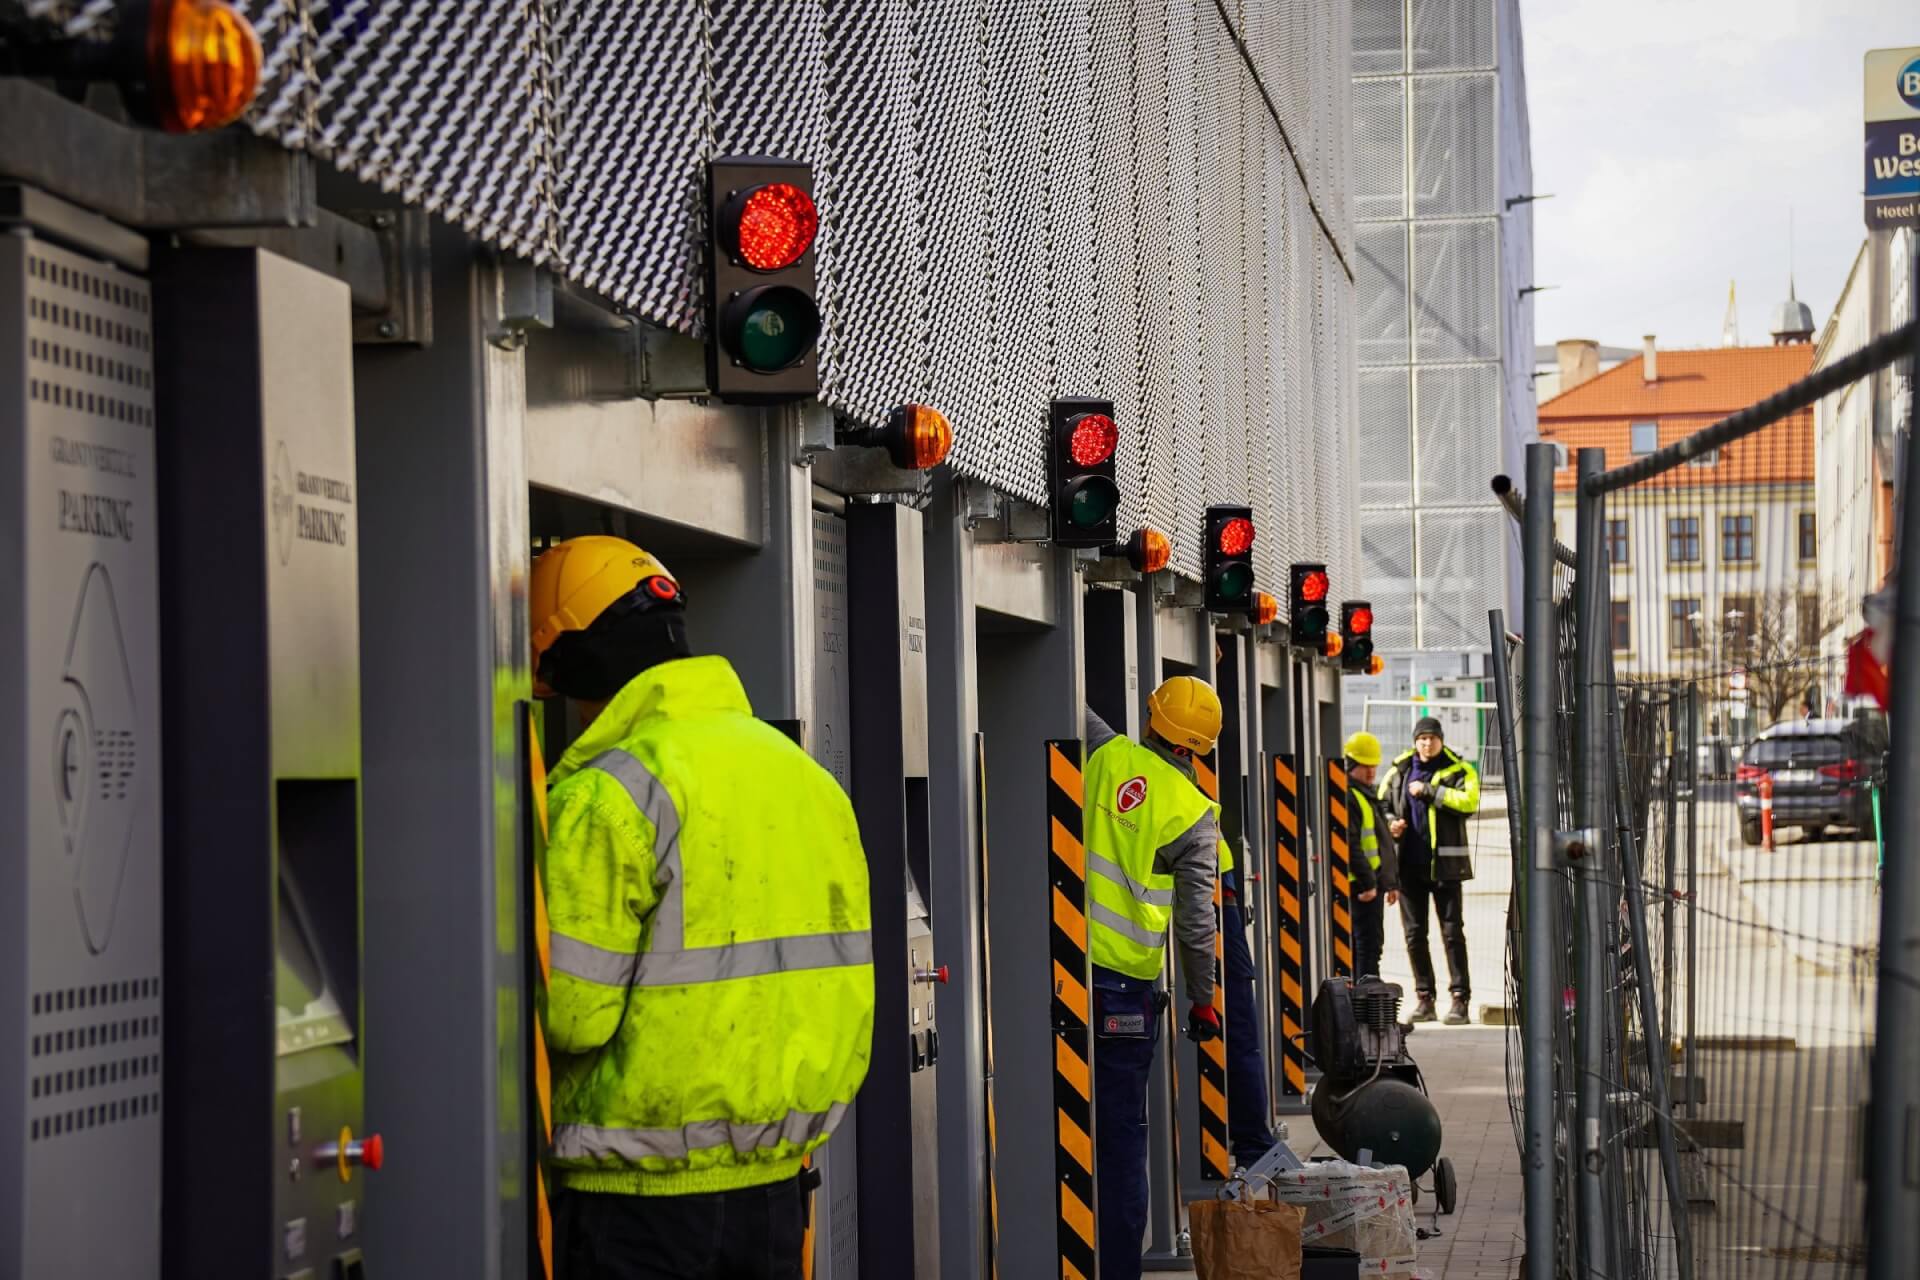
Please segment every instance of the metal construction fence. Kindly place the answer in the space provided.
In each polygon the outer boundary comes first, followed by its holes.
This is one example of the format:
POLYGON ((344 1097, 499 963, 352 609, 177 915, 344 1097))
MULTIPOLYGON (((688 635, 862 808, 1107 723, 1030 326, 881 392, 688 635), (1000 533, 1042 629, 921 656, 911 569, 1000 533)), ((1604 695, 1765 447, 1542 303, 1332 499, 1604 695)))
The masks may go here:
MULTIPOLYGON (((1032 503, 1045 500, 1043 442, 1049 397, 1094 394, 1116 403, 1123 526, 1150 524, 1172 536, 1175 569, 1197 577, 1205 505, 1246 501, 1261 527, 1256 570, 1271 583, 1290 561, 1324 560, 1337 581, 1360 581, 1360 549, 1349 518, 1357 396, 1350 175, 1352 6, 1342 0, 460 0, 237 0, 263 37, 263 86, 248 125, 585 289, 641 323, 698 337, 704 325, 702 189, 706 161, 724 155, 782 156, 812 164, 819 204, 820 401, 843 419, 872 426, 902 402, 932 403, 955 424, 954 469, 1032 503)), ((117 9, 98 0, 0 0, 75 37, 104 38, 117 9)))
MULTIPOLYGON (((1814 401, 1917 352, 1920 325, 1910 324, 1731 418, 1608 472, 1602 449, 1581 449, 1563 466, 1552 444, 1530 445, 1525 499, 1496 481, 1520 519, 1526 570, 1524 643, 1492 615, 1499 721, 1522 786, 1512 787, 1517 877, 1507 980, 1521 1018, 1509 1041, 1510 1097, 1526 1175, 1528 1278, 1912 1275, 1920 1127, 1912 1031, 1876 1038, 1875 1027, 1911 1027, 1920 946, 1905 795, 1920 772, 1920 743, 1902 697, 1920 697, 1920 673, 1896 660, 1891 712, 1875 699, 1849 697, 1843 631, 1859 602, 1832 598, 1823 567, 1859 548, 1818 548, 1811 536, 1814 401), (1554 507, 1559 504, 1572 543, 1555 540, 1554 507)), ((1920 591, 1901 592, 1901 641, 1920 618, 1920 591)), ((1920 513, 1901 510, 1903 544, 1920 513)), ((1917 577, 1910 556, 1897 558, 1903 579, 1917 577)))

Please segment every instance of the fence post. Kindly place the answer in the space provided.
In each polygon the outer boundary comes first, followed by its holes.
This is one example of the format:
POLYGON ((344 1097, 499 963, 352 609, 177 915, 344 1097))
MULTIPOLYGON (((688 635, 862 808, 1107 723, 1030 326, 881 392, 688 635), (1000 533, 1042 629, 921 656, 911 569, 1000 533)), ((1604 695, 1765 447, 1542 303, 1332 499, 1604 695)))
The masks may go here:
MULTIPOLYGON (((1872 1119, 1869 1126, 1868 1267, 1875 1280, 1909 1273, 1920 1252, 1920 1038, 1911 1031, 1920 1021, 1920 901, 1920 787, 1899 784, 1889 789, 1885 798, 1888 853, 1883 877, 1875 1038, 1871 1083, 1872 1119)), ((1920 447, 1920 340, 1917 336, 1909 380, 1911 419, 1899 505, 1897 588, 1890 709, 1891 778, 1909 781, 1920 766, 1920 447)), ((1920 317, 1920 291, 1915 292, 1914 311, 1920 317)))
POLYGON ((1586 483, 1604 469, 1604 450, 1588 448, 1577 452, 1577 500, 1575 534, 1576 676, 1574 790, 1578 825, 1592 834, 1583 859, 1577 864, 1576 929, 1577 956, 1575 1042, 1577 1082, 1575 1131, 1571 1136, 1576 1172, 1576 1267, 1579 1274, 1617 1275, 1606 1175, 1607 1081, 1617 1078, 1608 1065, 1608 927, 1606 852, 1609 846, 1606 764, 1607 701, 1612 695, 1605 678, 1606 617, 1608 578, 1601 552, 1605 497, 1586 483))
MULTIPOLYGON (((1553 1028, 1562 1015, 1562 995, 1554 964, 1555 933, 1548 905, 1557 891, 1552 842, 1558 814, 1556 742, 1558 630, 1553 599, 1553 476, 1556 458, 1552 444, 1527 445, 1527 503, 1523 523, 1523 662, 1525 731, 1522 737, 1526 858, 1515 874, 1521 877, 1525 957, 1522 967, 1524 1120, 1524 1200, 1527 1280, 1559 1280, 1555 1163, 1556 1098, 1553 1028)), ((1503 651, 1501 637, 1495 636, 1495 651, 1503 651)))
POLYGON ((1686 860, 1687 930, 1685 1068, 1689 1085, 1686 1115, 1691 1120, 1697 1117, 1700 1092, 1700 1069, 1696 1058, 1698 977, 1699 973, 1698 880, 1700 775, 1699 770, 1699 687, 1690 682, 1687 687, 1687 738, 1688 820, 1686 860))

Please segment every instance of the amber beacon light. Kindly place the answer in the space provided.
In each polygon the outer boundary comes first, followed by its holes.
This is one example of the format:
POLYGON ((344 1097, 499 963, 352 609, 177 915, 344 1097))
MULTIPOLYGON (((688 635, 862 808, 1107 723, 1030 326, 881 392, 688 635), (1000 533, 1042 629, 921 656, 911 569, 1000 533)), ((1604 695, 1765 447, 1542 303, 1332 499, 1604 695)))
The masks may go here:
POLYGON ((147 69, 152 116, 164 131, 179 133, 198 132, 221 128, 239 118, 252 102, 258 89, 262 57, 260 42, 251 24, 231 6, 218 0, 152 0, 147 23, 147 69))
POLYGON ((1125 553, 1131 567, 1137 572, 1145 574, 1157 573, 1167 568, 1171 559, 1171 543, 1168 535, 1151 527, 1142 527, 1133 533, 1125 546, 1125 553))
POLYGON ((906 404, 894 409, 874 442, 885 446, 894 465, 906 470, 929 470, 945 460, 953 444, 953 430, 947 418, 937 409, 923 404, 906 404))

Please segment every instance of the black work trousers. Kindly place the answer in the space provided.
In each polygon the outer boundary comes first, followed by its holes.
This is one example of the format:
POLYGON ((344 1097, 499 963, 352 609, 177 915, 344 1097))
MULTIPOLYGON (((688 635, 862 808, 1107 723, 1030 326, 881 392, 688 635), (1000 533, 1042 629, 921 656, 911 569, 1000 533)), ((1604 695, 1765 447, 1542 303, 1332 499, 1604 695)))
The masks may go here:
POLYGON ((1353 894, 1352 909, 1355 977, 1378 976, 1384 949, 1384 919, 1385 891, 1376 890, 1371 901, 1362 901, 1358 893, 1353 894))
POLYGON ((1428 942, 1430 908, 1437 915, 1450 978, 1450 994, 1463 1000, 1470 999, 1471 987, 1463 914, 1463 884, 1459 881, 1431 881, 1422 872, 1401 866, 1400 908, 1410 963, 1415 975, 1416 994, 1431 997, 1438 990, 1428 942))
POLYGON ((711 1194, 646 1196, 565 1191, 556 1206, 555 1262, 558 1280, 801 1280, 807 1197, 797 1177, 772 1184, 711 1194))

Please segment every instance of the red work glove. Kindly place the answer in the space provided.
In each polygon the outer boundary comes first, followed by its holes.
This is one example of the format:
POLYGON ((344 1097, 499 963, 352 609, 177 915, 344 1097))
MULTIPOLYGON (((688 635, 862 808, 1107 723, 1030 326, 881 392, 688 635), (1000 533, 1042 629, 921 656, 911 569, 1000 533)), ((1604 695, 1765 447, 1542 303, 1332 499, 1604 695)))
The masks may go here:
POLYGON ((1196 1004, 1190 1007, 1190 1012, 1187 1033, 1190 1039, 1197 1043, 1219 1038, 1222 1034, 1222 1029, 1218 1014, 1212 1006, 1196 1004))

